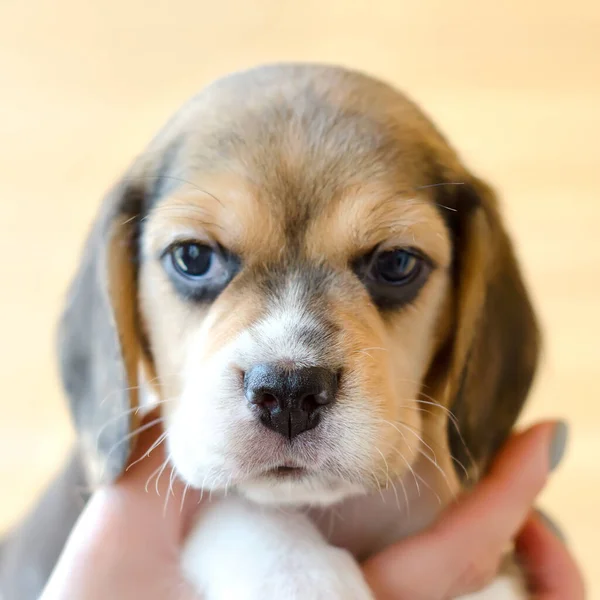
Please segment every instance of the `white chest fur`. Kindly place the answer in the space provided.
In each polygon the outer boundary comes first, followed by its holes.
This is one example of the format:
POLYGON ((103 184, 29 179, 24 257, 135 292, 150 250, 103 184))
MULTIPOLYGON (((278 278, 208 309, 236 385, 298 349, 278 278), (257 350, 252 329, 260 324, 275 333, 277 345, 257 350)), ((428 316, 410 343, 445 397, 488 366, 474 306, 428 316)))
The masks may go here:
MULTIPOLYGON (((415 466, 415 474, 378 494, 350 499, 339 505, 302 511, 257 505, 235 495, 214 500, 203 511, 184 551, 183 566, 187 577, 206 600, 372 600, 372 595, 362 576, 358 561, 428 525, 459 489, 456 479, 444 474, 453 472, 447 465, 437 465, 424 460, 415 466)), ((520 584, 512 576, 501 576, 489 587, 465 599, 514 600, 528 598, 520 584)))

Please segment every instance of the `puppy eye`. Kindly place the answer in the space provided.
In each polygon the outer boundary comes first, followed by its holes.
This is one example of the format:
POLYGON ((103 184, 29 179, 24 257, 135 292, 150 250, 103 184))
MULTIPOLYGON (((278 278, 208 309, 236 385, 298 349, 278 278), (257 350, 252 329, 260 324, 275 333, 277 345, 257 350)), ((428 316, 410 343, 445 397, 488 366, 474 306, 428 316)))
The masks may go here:
POLYGON ((434 264, 429 259, 416 250, 409 248, 398 248, 384 251, 377 249, 353 262, 353 269, 356 275, 367 289, 373 301, 382 309, 393 309, 400 308, 414 300, 425 283, 434 264))
POLYGON ((195 243, 185 243, 173 247, 170 252, 174 268, 182 275, 192 278, 196 278, 206 276, 210 271, 212 266, 216 259, 214 250, 208 246, 195 243))
POLYGON ((383 252, 376 256, 373 262, 371 276, 384 282, 394 285, 401 285, 409 283, 416 277, 423 262, 421 258, 412 253, 407 250, 399 249, 383 252))
POLYGON ((207 301, 214 300, 225 288, 240 270, 240 259, 220 246, 211 246, 198 242, 191 241, 176 243, 166 250, 161 258, 164 268, 176 290, 185 300, 200 301, 207 301))

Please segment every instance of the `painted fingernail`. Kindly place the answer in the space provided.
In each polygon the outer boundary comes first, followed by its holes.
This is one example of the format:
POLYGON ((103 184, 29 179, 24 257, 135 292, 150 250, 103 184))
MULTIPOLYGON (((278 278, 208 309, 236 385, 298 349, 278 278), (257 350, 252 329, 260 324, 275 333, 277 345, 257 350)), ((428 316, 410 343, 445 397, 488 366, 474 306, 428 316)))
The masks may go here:
POLYGON ((567 423, 563 421, 559 421, 555 426, 554 432, 550 447, 550 471, 554 471, 560 463, 564 455, 568 438, 568 427, 567 423))
POLYGON ((563 532, 557 524, 546 514, 542 511, 538 509, 536 513, 540 519, 551 532, 564 543, 566 543, 566 538, 563 532))

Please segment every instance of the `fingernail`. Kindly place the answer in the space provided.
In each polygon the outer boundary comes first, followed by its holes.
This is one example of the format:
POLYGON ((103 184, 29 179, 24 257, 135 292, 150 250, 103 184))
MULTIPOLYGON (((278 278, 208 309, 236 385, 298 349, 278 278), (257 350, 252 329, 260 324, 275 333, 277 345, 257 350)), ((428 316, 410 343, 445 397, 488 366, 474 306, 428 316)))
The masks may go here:
POLYGON ((566 543, 566 538, 563 532, 557 524, 546 514, 537 508, 536 513, 540 519, 551 532, 564 543, 566 543))
POLYGON ((563 421, 559 421, 555 426, 552 440, 550 446, 550 471, 554 471, 560 463, 564 455, 568 436, 568 427, 567 423, 563 421))

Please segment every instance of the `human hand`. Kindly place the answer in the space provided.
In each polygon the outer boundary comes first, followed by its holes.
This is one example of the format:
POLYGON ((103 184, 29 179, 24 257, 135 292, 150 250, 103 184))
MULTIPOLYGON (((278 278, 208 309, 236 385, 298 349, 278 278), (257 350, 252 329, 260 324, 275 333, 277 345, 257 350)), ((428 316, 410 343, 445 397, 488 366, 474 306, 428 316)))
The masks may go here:
MULTIPOLYGON (((584 596, 581 576, 566 548, 531 509, 537 495, 544 485, 551 465, 548 451, 555 428, 553 424, 542 424, 512 438, 501 452, 490 473, 472 493, 447 510, 436 524, 426 531, 392 546, 369 560, 364 566, 364 573, 378 600, 446 599, 481 588, 492 578, 507 544, 518 533, 517 549, 528 566, 534 591, 542 600, 581 600, 584 596)), ((160 495, 145 492, 146 481, 162 463, 164 455, 159 449, 133 466, 118 482, 95 493, 75 527, 41 600, 103 600, 108 597, 118 600, 192 600, 197 598, 182 576, 179 565, 181 548, 197 506, 197 495, 189 492, 182 503, 183 485, 173 480, 173 496, 164 508, 170 477, 162 477, 157 484, 160 495)), ((138 446, 143 453, 161 433, 154 429, 142 434, 138 446)))
POLYGON ((566 427, 562 424, 544 423, 513 436, 498 455, 489 473, 472 491, 443 513, 438 522, 422 533, 391 546, 365 563, 364 573, 378 600, 444 600, 480 590, 492 581, 509 544, 516 538, 516 551, 526 570, 534 598, 541 600, 583 600, 584 586, 580 572, 564 544, 549 528, 540 515, 532 510, 536 497, 545 485, 549 472, 556 467, 562 456, 566 439, 566 427))
POLYGON ((198 495, 190 490, 184 495, 184 486, 177 478, 171 478, 171 469, 167 467, 159 477, 158 472, 164 463, 165 456, 161 445, 145 457, 147 451, 162 433, 158 425, 140 434, 135 455, 132 459, 131 466, 114 485, 101 488, 93 494, 75 526, 40 600, 169 600, 194 600, 198 599, 180 573, 180 557, 182 545, 198 506, 198 495))

